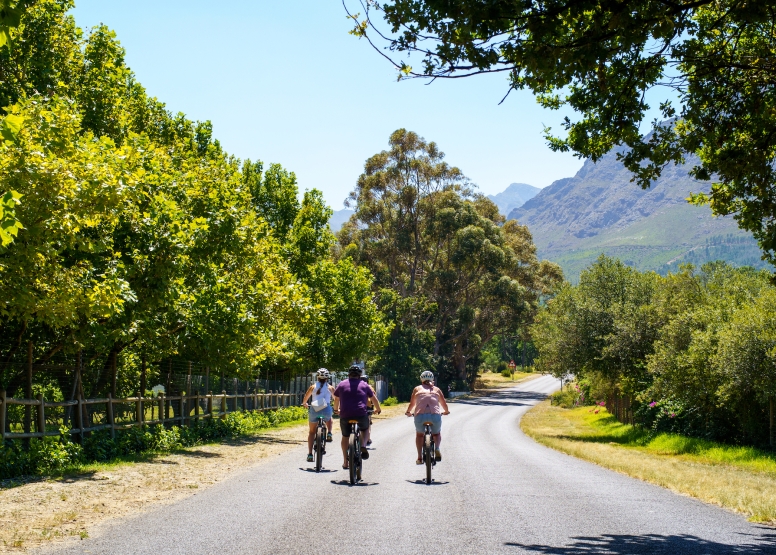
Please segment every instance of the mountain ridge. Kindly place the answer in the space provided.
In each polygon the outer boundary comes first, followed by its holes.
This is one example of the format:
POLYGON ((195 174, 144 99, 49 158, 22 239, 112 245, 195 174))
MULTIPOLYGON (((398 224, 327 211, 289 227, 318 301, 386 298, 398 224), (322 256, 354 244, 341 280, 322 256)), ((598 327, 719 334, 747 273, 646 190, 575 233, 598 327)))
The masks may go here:
POLYGON ((640 270, 653 270, 663 273, 676 270, 679 264, 689 262, 698 265, 711 260, 721 259, 739 265, 752 265, 759 268, 768 267, 760 258, 759 248, 749 233, 740 230, 732 217, 714 217, 709 208, 690 205, 686 200, 690 193, 708 192, 711 184, 693 179, 687 172, 695 160, 691 159, 684 165, 666 167, 661 177, 646 191, 630 181, 632 175, 616 157, 625 148, 618 148, 606 154, 597 163, 587 160, 575 176, 555 181, 521 206, 510 211, 507 217, 528 226, 541 257, 559 263, 572 281, 576 279, 580 271, 602 253, 620 258, 640 270))

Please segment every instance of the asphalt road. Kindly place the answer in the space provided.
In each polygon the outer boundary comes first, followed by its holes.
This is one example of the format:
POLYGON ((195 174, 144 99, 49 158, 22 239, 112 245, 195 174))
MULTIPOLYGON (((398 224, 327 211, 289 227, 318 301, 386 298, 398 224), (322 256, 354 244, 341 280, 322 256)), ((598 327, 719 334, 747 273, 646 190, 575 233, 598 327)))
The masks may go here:
POLYGON ((484 398, 459 401, 451 405, 451 414, 443 419, 443 461, 435 466, 435 484, 422 484, 423 467, 416 466, 412 421, 404 418, 381 421, 374 426, 374 448, 364 466, 364 484, 350 488, 338 450, 330 447, 325 472, 317 475, 304 460, 307 451, 301 447, 260 464, 176 504, 90 530, 91 538, 45 552, 108 554, 333 554, 462 554, 475 553, 534 554, 739 554, 756 555, 776 552, 776 530, 748 523, 738 515, 592 465, 536 444, 519 430, 520 415, 559 386, 553 378, 543 377, 484 398))

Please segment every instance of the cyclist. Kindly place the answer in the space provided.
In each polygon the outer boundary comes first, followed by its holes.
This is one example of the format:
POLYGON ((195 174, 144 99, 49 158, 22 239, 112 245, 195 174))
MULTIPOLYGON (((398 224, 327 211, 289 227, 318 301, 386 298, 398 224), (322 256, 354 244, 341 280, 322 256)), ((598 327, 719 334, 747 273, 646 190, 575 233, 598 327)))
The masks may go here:
POLYGON ((373 399, 376 399, 376 394, 374 390, 369 383, 369 379, 367 375, 363 374, 360 379, 369 386, 372 391, 373 397, 370 397, 368 401, 367 410, 369 417, 369 422, 370 426, 365 433, 366 441, 364 444, 368 447, 372 444, 371 436, 371 432, 372 420, 371 416, 374 410, 374 406, 373 399))
POLYGON ((340 382, 334 392, 334 412, 339 412, 342 435, 341 446, 344 460, 343 469, 348 469, 348 458, 347 454, 349 439, 353 427, 348 420, 357 420, 361 435, 361 458, 365 460, 369 458, 369 453, 366 449, 365 440, 365 434, 369 428, 369 419, 367 411, 367 403, 371 399, 375 407, 375 412, 379 415, 382 409, 370 386, 361 380, 362 370, 359 366, 354 365, 349 368, 347 379, 340 382))
POLYGON ((416 462, 417 466, 423 464, 421 452, 422 448, 425 422, 432 422, 432 432, 436 446, 435 455, 436 462, 442 460, 440 448, 441 440, 441 416, 450 414, 442 390, 434 385, 434 374, 429 371, 425 371, 420 374, 421 384, 413 390, 408 408, 405 414, 412 417, 414 409, 414 420, 416 432, 416 444, 418 456, 416 462))
POLYGON ((308 420, 309 424, 308 443, 308 451, 307 462, 313 462, 314 458, 312 453, 314 440, 317 429, 317 421, 319 417, 323 417, 325 423, 328 431, 326 441, 333 442, 332 431, 332 413, 331 400, 334 389, 328 382, 330 376, 329 371, 325 368, 320 368, 317 372, 317 383, 311 385, 305 394, 303 400, 303 406, 308 409, 308 420), (312 398, 311 404, 308 404, 308 400, 312 398))

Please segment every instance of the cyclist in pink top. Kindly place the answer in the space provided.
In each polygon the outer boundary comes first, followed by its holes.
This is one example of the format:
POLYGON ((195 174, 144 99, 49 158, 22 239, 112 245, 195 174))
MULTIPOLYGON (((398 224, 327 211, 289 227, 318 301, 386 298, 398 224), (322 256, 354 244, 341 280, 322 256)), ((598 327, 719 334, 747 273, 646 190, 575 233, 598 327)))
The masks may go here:
POLYGON ((434 376, 431 371, 424 371, 421 375, 421 385, 416 387, 413 391, 408 408, 405 414, 412 417, 414 409, 414 416, 416 432, 416 444, 418 455, 416 462, 417 466, 423 464, 421 453, 424 433, 424 423, 430 421, 436 447, 435 456, 436 461, 442 461, 441 452, 439 448, 441 441, 441 416, 450 414, 442 390, 433 384, 434 376))

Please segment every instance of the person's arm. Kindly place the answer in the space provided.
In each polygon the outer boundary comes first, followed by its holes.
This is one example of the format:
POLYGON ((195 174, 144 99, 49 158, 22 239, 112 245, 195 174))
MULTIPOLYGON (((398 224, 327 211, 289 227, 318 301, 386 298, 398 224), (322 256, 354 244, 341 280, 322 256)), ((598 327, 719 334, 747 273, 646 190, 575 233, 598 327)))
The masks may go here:
POLYGON ((369 388, 372 393, 372 394, 368 399, 372 401, 374 408, 375 413, 379 415, 381 412, 381 407, 377 398, 376 395, 372 389, 370 385, 369 388))
POLYGON ((304 396, 302 404, 305 408, 309 408, 309 406, 307 402, 310 397, 315 386, 313 383, 308 389, 304 396))
POLYGON ((443 409, 444 410, 443 415, 448 415, 450 412, 443 393, 441 389, 437 387, 437 391, 440 403, 443 409))
POLYGON ((412 393, 410 401, 406 412, 404 413, 408 416, 412 416, 412 411, 414 408, 414 406, 416 398, 416 389, 418 388, 414 388, 412 393))
POLYGON ((333 394, 334 404, 334 412, 337 413, 339 412, 339 405, 340 401, 338 393, 338 390, 336 390, 331 394, 333 394))

